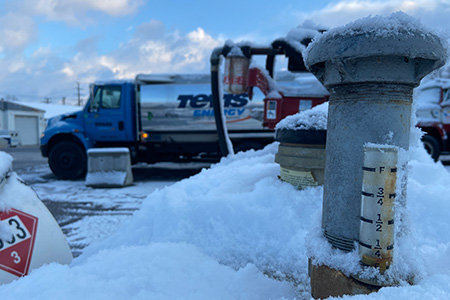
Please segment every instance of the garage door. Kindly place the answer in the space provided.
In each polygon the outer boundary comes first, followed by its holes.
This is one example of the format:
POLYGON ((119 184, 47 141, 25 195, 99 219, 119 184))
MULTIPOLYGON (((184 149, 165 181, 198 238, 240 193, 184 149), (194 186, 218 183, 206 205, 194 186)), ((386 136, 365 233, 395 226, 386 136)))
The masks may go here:
POLYGON ((38 119, 38 117, 30 116, 15 116, 15 128, 19 133, 21 139, 22 145, 38 145, 39 143, 38 119))

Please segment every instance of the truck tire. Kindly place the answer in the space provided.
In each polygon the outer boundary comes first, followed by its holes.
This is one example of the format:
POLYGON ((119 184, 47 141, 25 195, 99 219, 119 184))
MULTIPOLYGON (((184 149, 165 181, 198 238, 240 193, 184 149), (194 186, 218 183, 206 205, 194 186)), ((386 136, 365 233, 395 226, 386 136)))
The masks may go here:
POLYGON ((85 176, 87 168, 87 160, 85 152, 83 148, 78 144, 74 142, 68 141, 64 141, 58 143, 52 147, 49 153, 48 159, 50 168, 54 174, 61 179, 67 180, 68 179, 77 179, 85 176))
POLYGON ((438 140, 432 136, 427 134, 422 137, 422 141, 426 150, 430 155, 433 159, 434 161, 438 161, 440 154, 441 149, 440 144, 438 140))

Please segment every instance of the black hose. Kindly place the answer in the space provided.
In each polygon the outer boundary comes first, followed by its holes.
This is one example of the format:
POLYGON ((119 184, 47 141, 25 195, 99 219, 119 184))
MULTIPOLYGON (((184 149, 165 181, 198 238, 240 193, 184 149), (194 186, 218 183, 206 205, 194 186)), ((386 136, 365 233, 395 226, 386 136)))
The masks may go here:
POLYGON ((222 156, 228 156, 229 152, 223 120, 223 113, 221 103, 222 100, 220 96, 220 85, 219 81, 220 79, 219 75, 220 55, 222 56, 223 48, 217 48, 212 52, 211 59, 211 84, 213 105, 215 121, 218 135, 220 151, 222 156))

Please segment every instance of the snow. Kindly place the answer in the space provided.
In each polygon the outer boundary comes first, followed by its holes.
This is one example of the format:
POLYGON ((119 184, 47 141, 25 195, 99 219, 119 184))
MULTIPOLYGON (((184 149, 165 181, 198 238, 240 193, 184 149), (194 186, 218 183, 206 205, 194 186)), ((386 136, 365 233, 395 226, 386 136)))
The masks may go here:
POLYGON ((326 60, 329 55, 336 55, 344 57, 359 55, 363 50, 365 55, 404 55, 411 58, 427 58, 436 60, 436 56, 443 61, 446 61, 449 55, 448 43, 441 33, 437 33, 436 30, 431 29, 422 24, 419 20, 399 11, 386 16, 372 15, 359 19, 343 26, 336 27, 329 30, 312 41, 303 53, 305 64, 308 70, 311 66, 306 62, 315 63, 326 60), (343 47, 339 49, 333 49, 334 54, 330 53, 330 46, 326 43, 337 38, 354 38, 353 42, 356 43, 357 38, 363 37, 365 38, 358 41, 361 43, 354 47, 343 47), (378 42, 382 40, 390 40, 390 47, 378 47, 378 42), (370 43, 363 43, 361 41, 371 37, 370 43), (427 47, 421 44, 420 40, 427 41, 427 47), (315 48, 313 56, 310 51, 315 48), (430 51, 430 47, 433 47, 433 51, 430 51))
POLYGON ((427 89, 421 88, 417 89, 416 95, 415 95, 419 106, 429 106, 430 104, 434 104, 439 110, 439 106, 438 104, 440 100, 441 96, 441 89, 438 87, 434 87, 430 88, 425 88, 427 89))
POLYGON ((268 71, 263 67, 257 64, 258 63, 254 60, 251 60, 249 67, 249 69, 256 68, 254 69, 259 69, 260 72, 265 78, 268 82, 269 88, 269 92, 275 91, 279 91, 280 87, 276 82, 270 75, 268 71))
MULTIPOLYGON (((34 271, 28 276, 0 287, 0 291, 10 299, 49 299, 53 298, 76 299, 204 299, 208 298, 229 299, 306 299, 310 297, 307 270, 307 257, 313 254, 325 253, 328 264, 345 265, 350 269, 358 267, 357 254, 341 252, 331 248, 321 236, 320 222, 322 199, 322 187, 312 188, 300 191, 278 180, 279 166, 274 161, 277 142, 259 151, 250 151, 227 158, 194 176, 154 191, 144 200, 140 211, 122 221, 122 225, 110 231, 107 237, 91 239, 92 244, 69 266, 50 264, 34 271), (329 251, 336 253, 329 257, 329 251)), ((434 163, 421 147, 412 147, 407 196, 409 232, 398 245, 403 248, 397 255, 397 263, 407 272, 413 270, 416 276, 416 284, 412 286, 403 283, 397 287, 383 288, 377 293, 366 296, 356 296, 355 299, 401 299, 412 298, 441 299, 450 296, 450 270, 446 267, 450 250, 450 228, 447 213, 450 209, 448 198, 450 174, 440 163, 434 163)), ((120 194, 111 190, 86 189, 81 182, 74 187, 77 192, 66 201, 87 201, 91 197, 104 197, 105 201, 112 201, 120 195, 126 196, 130 191, 120 194)), ((64 193, 63 187, 51 190, 48 194, 64 193)), ((139 191, 145 191, 145 185, 141 185, 139 191)), ((91 227, 96 224, 87 223, 83 226, 91 227)), ((96 234, 96 227, 92 227, 92 235, 96 234)))
POLYGON ((288 116, 283 119, 276 125, 275 129, 304 130, 314 129, 317 130, 326 130, 327 128, 328 102, 325 102, 310 109, 305 111, 300 112, 294 115, 288 116))
POLYGON ((348 36, 352 36, 362 34, 370 34, 373 36, 384 38, 395 37, 401 35, 414 35, 418 34, 423 35, 431 35, 429 28, 424 25, 416 18, 410 16, 400 11, 391 14, 386 17, 377 15, 373 15, 363 18, 358 19, 350 23, 343 26, 330 29, 326 34, 348 36))
POLYGON ((126 180, 127 174, 128 173, 124 171, 120 171, 108 170, 110 171, 105 171, 89 172, 86 177, 86 185, 91 186, 107 185, 114 186, 123 186, 126 180))
POLYGON ((7 173, 11 170, 12 166, 12 160, 13 160, 12 156, 4 152, 0 152, 0 182, 2 182, 7 173))
POLYGON ((79 111, 82 109, 80 106, 67 105, 51 104, 42 103, 30 102, 21 102, 19 101, 16 103, 26 106, 44 111, 45 111, 44 118, 46 119, 63 114, 68 114, 79 111))
MULTIPOLYGON (((11 172, 12 168, 12 160, 13 160, 12 156, 4 152, 0 152, 0 189, 2 189, 4 185, 6 176, 11 172)), ((8 240, 10 238, 12 233, 11 228, 6 222, 0 222, 0 239, 8 240)), ((6 203, 0 201, 0 210, 6 210, 10 208, 6 203)))
POLYGON ((318 36, 321 33, 318 31, 318 27, 317 29, 313 28, 307 28, 303 26, 298 27, 290 30, 287 35, 287 39, 291 39, 293 40, 300 41, 300 42, 305 39, 312 39, 318 36))
POLYGON ((245 56, 242 51, 240 47, 236 46, 233 46, 227 56, 228 57, 245 57, 245 56))
MULTIPOLYGON (((357 251, 346 253, 332 248, 323 237, 321 229, 322 186, 300 190, 278 179, 279 167, 273 160, 279 144, 274 143, 259 151, 249 151, 224 158, 218 163, 194 176, 169 185, 163 185, 152 192, 145 198, 136 213, 108 231, 108 235, 92 239, 89 246, 69 265, 50 264, 33 271, 30 275, 0 287, 0 293, 9 299, 257 299, 310 299, 307 258, 313 256, 315 264, 326 263, 350 274, 359 270, 357 251)), ((409 161, 405 210, 401 211, 402 223, 395 227, 401 229, 397 236, 391 275, 400 277, 399 285, 385 288, 369 295, 346 296, 342 299, 450 299, 450 225, 448 221, 450 185, 450 173, 440 162, 436 163, 429 157, 420 143, 418 129, 413 129, 410 152, 403 159, 409 161), (405 278, 414 274, 414 285, 407 284, 405 278)), ((101 191, 84 187, 84 183, 75 182, 70 194, 60 185, 52 185, 47 193, 67 193, 65 201, 91 201, 100 199, 112 202, 127 195, 134 187, 115 192, 109 189, 101 191)), ((416 26, 399 14, 397 19, 385 26, 391 31, 378 31, 381 37, 416 26)), ((362 28, 370 29, 379 19, 371 17, 365 21, 357 21, 353 27, 346 27, 346 34, 358 34, 362 28)), ((12 163, 10 157, 0 153, 0 172, 12 163)), ((310 124, 308 120, 299 122, 293 118, 287 124, 310 124)), ((148 186, 140 185, 139 192, 145 191, 148 186)), ((323 113, 326 109, 322 106, 315 111, 323 113)), ((43 190, 43 185, 36 184, 34 188, 43 190)))
POLYGON ((119 153, 125 154, 129 153, 129 148, 123 147, 114 147, 112 148, 98 148, 88 149, 87 153, 119 153))
POLYGON ((329 95, 328 91, 325 88, 319 81, 316 77, 309 73, 300 73, 296 75, 295 80, 289 88, 289 89, 284 88, 286 83, 283 83, 283 86, 281 86, 283 94, 286 96, 296 96, 300 95, 305 96, 307 95, 312 96, 324 96, 329 95))
POLYGON ((270 75, 268 71, 263 67, 259 65, 256 61, 252 59, 249 68, 259 69, 260 73, 264 76, 268 83, 269 91, 267 98, 276 99, 282 98, 280 92, 285 96, 290 97, 299 97, 316 96, 321 97, 329 94, 323 85, 319 82, 315 76, 309 73, 305 73, 295 74, 293 79, 285 80, 281 78, 280 82, 275 81, 270 75))

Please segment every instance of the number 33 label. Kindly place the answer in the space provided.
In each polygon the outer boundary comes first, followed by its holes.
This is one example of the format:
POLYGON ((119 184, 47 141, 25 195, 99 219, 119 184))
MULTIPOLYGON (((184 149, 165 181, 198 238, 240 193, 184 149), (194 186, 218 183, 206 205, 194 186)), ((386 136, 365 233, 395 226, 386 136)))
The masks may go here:
MULTIPOLYGON (((12 233, 11 239, 7 240, 0 239, 0 251, 2 251, 15 245, 22 241, 27 239, 31 237, 31 236, 27 229, 21 220, 18 216, 14 216, 7 219, 1 221, 6 223, 10 226, 12 233)), ((12 253, 11 256, 13 256, 12 253)))
POLYGON ((10 237, 4 236, 0 240, 0 269, 20 277, 28 274, 29 269, 34 247, 35 240, 38 221, 37 217, 15 209, 11 209, 10 211, 0 212, 1 222, 9 227, 10 231, 10 237))

